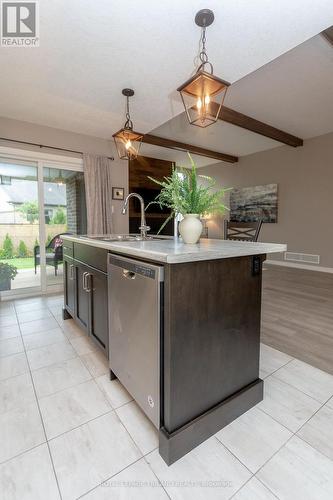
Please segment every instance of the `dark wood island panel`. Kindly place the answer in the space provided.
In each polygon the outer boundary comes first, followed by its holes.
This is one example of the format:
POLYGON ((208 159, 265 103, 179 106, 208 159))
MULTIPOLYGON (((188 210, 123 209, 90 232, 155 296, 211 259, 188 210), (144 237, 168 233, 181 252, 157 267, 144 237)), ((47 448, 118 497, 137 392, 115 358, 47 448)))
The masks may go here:
POLYGON ((260 255, 165 265, 164 328, 162 342, 160 454, 169 465, 263 399, 263 383, 259 378, 261 297, 262 263, 267 256, 260 255))

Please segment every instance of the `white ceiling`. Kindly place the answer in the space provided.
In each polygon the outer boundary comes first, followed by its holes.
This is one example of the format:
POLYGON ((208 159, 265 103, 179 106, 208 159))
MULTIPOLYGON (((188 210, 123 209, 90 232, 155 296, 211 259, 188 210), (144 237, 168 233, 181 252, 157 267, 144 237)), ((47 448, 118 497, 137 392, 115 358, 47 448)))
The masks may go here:
MULTIPOLYGON (((196 11, 204 7, 214 9, 216 22, 209 28, 207 45, 209 57, 214 63, 215 73, 232 82, 236 81, 325 29, 333 23, 333 2, 329 0, 250 0, 169 0, 163 3, 152 0, 128 0, 124 2, 105 0, 43 0, 40 4, 40 48, 0 48, 0 115, 104 138, 108 138, 123 125, 124 102, 121 95, 121 89, 129 86, 137 90, 132 107, 132 114, 137 130, 146 132, 178 115, 182 109, 176 89, 193 71, 193 60, 197 50, 200 31, 193 21, 196 11)), ((241 154, 254 150, 247 133, 237 129, 238 139, 228 130, 231 126, 222 125, 224 137, 231 136, 225 149, 241 154)), ((242 93, 240 81, 240 98, 237 94, 237 83, 229 99, 244 111, 259 113, 259 108, 242 93)), ((287 119, 280 108, 277 114, 267 109, 268 120, 277 125, 287 119)), ((269 105, 269 92, 266 88, 265 101, 269 105)), ((219 136, 218 128, 208 135, 219 136)), ((298 125, 296 116, 292 129, 298 125)), ((252 97, 258 101, 258 94, 252 97)))
MULTIPOLYGON (((333 46, 319 34, 232 85, 227 94, 225 104, 239 111, 304 139, 328 133, 333 131, 333 46)), ((277 147, 283 144, 221 121, 205 129, 201 129, 189 125, 184 112, 154 130, 154 134, 214 150, 231 154, 242 156, 277 147)), ((177 161, 179 156, 178 152, 167 153, 155 150, 159 157, 177 161)), ((199 167, 217 162, 209 158, 195 157, 199 167)), ((186 161, 185 153, 180 159, 186 161)))
POLYGON ((324 134, 333 131, 333 47, 326 39, 318 35, 285 54, 237 82, 231 88, 227 104, 241 112, 263 121, 304 139, 324 134))

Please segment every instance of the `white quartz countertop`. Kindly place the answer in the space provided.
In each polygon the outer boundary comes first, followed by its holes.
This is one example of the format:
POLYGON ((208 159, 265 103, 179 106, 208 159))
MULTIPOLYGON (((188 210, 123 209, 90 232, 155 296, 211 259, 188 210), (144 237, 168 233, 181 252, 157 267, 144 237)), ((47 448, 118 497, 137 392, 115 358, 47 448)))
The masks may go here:
POLYGON ((63 239, 83 244, 100 248, 104 248, 110 251, 128 256, 151 260, 163 263, 179 263, 228 258, 244 256, 284 252, 288 247, 284 244, 233 241, 213 239, 201 239, 198 244, 184 244, 181 239, 168 238, 164 239, 143 241, 119 241, 111 242, 84 237, 66 235, 63 239))

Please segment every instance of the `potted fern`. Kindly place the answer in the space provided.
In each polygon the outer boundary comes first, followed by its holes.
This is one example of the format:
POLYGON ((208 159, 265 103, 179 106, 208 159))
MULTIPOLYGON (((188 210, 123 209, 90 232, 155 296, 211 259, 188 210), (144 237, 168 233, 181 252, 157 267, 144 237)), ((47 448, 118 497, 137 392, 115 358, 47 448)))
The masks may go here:
POLYGON ((195 163, 189 154, 191 165, 191 170, 180 166, 173 169, 171 176, 167 177, 160 181, 150 177, 148 178, 160 186, 161 190, 153 202, 149 204, 158 204, 161 208, 164 207, 170 209, 170 215, 163 224, 158 232, 160 232, 170 219, 179 214, 183 215, 183 219, 179 225, 179 231, 185 244, 194 244, 199 241, 202 230, 202 224, 200 218, 208 214, 222 214, 227 208, 222 202, 225 192, 229 190, 228 188, 215 189, 216 182, 213 178, 203 175, 198 174, 195 163))

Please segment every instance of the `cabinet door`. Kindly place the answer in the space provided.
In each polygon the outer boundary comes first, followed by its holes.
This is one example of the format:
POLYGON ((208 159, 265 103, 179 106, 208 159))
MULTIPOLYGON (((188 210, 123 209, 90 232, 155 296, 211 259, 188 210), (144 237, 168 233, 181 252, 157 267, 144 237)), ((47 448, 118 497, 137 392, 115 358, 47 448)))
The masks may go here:
POLYGON ((80 325, 88 332, 89 328, 89 303, 90 295, 86 289, 86 276, 88 272, 88 268, 83 265, 75 263, 74 270, 75 268, 75 293, 76 303, 75 312, 75 316, 80 325))
POLYGON ((75 277, 73 259, 64 256, 64 298, 65 306, 69 313, 74 317, 75 305, 75 277))
POLYGON ((108 299, 107 276, 105 273, 90 269, 88 277, 88 285, 90 292, 90 334, 94 340, 96 340, 100 347, 102 347, 108 357, 108 299))

